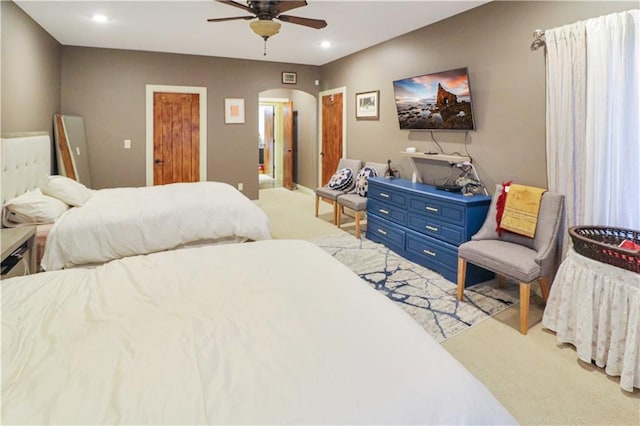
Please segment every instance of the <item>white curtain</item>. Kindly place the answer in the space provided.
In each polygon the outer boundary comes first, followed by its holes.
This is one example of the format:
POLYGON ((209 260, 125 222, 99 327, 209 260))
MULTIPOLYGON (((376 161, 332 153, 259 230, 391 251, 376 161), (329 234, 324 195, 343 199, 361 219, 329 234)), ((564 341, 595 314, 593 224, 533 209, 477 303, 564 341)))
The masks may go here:
POLYGON ((565 194, 566 216, 561 236, 565 237, 568 227, 576 225, 596 225, 640 229, 640 134, 639 35, 639 10, 632 10, 579 22, 545 31, 546 44, 547 112, 547 169, 549 190, 565 194))

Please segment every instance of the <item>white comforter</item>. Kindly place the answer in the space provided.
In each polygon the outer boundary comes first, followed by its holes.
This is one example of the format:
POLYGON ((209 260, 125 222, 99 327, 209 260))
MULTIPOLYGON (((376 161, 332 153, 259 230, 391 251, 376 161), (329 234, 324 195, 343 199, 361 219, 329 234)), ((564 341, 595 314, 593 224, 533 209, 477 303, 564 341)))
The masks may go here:
POLYGON ((239 240, 262 240, 271 238, 268 219, 265 213, 245 196, 230 185, 218 182, 201 182, 197 183, 181 183, 159 186, 132 188, 99 189, 83 206, 70 209, 57 220, 48 235, 41 266, 46 270, 55 270, 76 265, 100 263, 127 256, 150 253, 174 248, 185 244, 234 239, 239 240))
POLYGON ((43 424, 369 424, 514 424, 514 419, 479 382, 425 332, 412 318, 319 248, 305 241, 272 240, 243 244, 182 249, 122 259, 91 269, 70 269, 11 279, 2 283, 2 423, 43 424))

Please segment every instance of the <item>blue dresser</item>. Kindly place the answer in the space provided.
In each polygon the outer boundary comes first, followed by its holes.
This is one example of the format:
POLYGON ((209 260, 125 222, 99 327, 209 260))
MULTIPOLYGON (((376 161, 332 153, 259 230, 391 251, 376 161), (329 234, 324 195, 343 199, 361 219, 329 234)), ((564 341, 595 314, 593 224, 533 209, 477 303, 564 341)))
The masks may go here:
MULTIPOLYGON (((387 179, 378 177, 369 179, 367 210, 367 238, 383 244, 402 256, 439 273, 452 282, 457 282, 457 253, 459 245, 469 240, 480 228, 484 222, 491 200, 491 196, 479 195, 468 197, 461 194, 438 190, 433 186, 420 183, 415 183, 402 179, 387 179)), ((469 263, 466 276, 466 286, 492 279, 494 274, 469 263)))

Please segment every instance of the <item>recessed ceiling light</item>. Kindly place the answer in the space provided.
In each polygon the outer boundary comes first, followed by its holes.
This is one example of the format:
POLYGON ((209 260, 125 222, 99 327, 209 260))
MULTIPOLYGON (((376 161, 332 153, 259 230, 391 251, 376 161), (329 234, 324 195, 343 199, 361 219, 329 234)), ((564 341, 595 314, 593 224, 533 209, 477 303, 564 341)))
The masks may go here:
POLYGON ((321 43, 321 47, 326 49, 332 47, 332 43, 329 41, 324 41, 321 43))
POLYGON ((99 23, 104 23, 108 22, 108 20, 107 16, 100 14, 96 14, 92 16, 92 20, 99 23))

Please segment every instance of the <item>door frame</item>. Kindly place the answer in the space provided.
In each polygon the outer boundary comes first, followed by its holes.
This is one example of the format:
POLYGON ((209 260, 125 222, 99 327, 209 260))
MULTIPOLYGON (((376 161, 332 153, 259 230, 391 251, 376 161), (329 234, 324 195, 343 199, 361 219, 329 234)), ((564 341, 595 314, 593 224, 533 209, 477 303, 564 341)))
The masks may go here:
POLYGON ((318 160, 318 174, 317 178, 318 186, 322 180, 322 157, 320 154, 322 151, 323 142, 322 137, 323 111, 322 104, 322 98, 328 95, 341 93, 343 98, 342 125, 342 158, 346 158, 347 146, 347 106, 346 87, 342 86, 337 88, 319 92, 318 97, 318 160))
POLYGON ((199 94, 200 121, 199 132, 200 146, 199 150, 200 156, 199 166, 200 180, 202 182, 207 180, 207 156, 206 152, 207 142, 207 114, 206 105, 207 87, 202 87, 182 86, 158 85, 146 84, 146 182, 146 186, 153 186, 154 180, 153 172, 154 168, 154 104, 153 100, 155 92, 180 93, 199 94))
POLYGON ((283 139, 283 125, 282 104, 288 102, 292 101, 292 99, 287 97, 261 97, 259 93, 258 105, 271 105, 274 109, 274 142, 277 142, 277 148, 273 153, 275 171, 274 169, 272 172, 273 177, 277 182, 278 178, 278 174, 280 174, 280 180, 282 180, 284 173, 284 162, 283 139))

